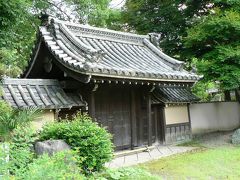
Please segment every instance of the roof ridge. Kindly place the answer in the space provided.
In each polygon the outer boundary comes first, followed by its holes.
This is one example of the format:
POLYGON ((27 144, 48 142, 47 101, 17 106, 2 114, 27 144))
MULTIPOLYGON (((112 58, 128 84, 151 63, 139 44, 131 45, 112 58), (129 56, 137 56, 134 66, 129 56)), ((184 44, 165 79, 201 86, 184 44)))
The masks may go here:
POLYGON ((147 38, 148 39, 150 38, 149 35, 141 35, 129 32, 125 32, 113 30, 105 28, 100 27, 96 27, 89 25, 87 25, 65 21, 54 18, 51 17, 49 20, 55 23, 63 24, 69 28, 70 27, 72 27, 72 29, 76 28, 80 28, 93 31, 98 32, 100 34, 112 35, 112 36, 116 35, 129 37, 130 38, 139 39, 143 39, 147 38))
POLYGON ((15 84, 19 85, 17 84, 24 85, 56 85, 60 86, 60 84, 58 80, 56 79, 35 79, 19 78, 3 78, 2 83, 3 84, 15 84))

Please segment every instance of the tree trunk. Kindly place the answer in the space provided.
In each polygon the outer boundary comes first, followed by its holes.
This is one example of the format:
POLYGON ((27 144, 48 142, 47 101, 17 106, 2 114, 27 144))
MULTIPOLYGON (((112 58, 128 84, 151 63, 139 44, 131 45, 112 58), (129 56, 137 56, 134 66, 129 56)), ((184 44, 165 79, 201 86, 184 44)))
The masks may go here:
POLYGON ((240 89, 235 89, 235 93, 236 99, 240 104, 240 89))
POLYGON ((224 91, 225 101, 231 101, 230 91, 229 90, 225 90, 227 91, 224 91))

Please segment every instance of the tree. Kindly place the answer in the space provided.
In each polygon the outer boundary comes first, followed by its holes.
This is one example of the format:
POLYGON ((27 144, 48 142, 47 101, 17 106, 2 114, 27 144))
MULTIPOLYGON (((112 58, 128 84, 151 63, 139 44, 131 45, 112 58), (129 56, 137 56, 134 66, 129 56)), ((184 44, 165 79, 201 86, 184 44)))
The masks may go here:
POLYGON ((29 16, 28 10, 30 7, 30 0, 11 0, 7 1, 3 0, 0 0, 0 74, 6 74, 12 76, 17 76, 21 72, 21 68, 26 64, 26 59, 28 59, 30 50, 31 49, 34 35, 34 29, 31 27, 34 26, 34 22, 32 16, 29 16))
POLYGON ((39 1, 35 1, 34 7, 36 7, 36 8, 35 12, 44 11, 45 11, 50 15, 59 19, 60 19, 68 21, 74 21, 83 24, 89 24, 97 26, 104 26, 106 25, 106 21, 109 17, 109 10, 108 5, 111 0, 37 0, 39 1))
POLYGON ((188 35, 185 39, 185 44, 186 52, 190 58, 194 56, 198 59, 197 65, 199 73, 204 74, 204 81, 220 82, 220 87, 225 93, 228 101, 230 97, 229 91, 240 87, 240 38, 240 1, 225 1, 223 0, 221 4, 219 0, 219 8, 215 8, 210 15, 202 17, 193 27, 188 30, 188 35))
POLYGON ((18 76, 26 66, 30 57, 31 50, 34 44, 34 40, 36 39, 36 34, 40 21, 38 18, 41 12, 47 12, 52 16, 62 20, 75 21, 86 24, 87 23, 92 25, 101 26, 106 26, 110 14, 110 10, 108 8, 108 4, 110 0, 7 0, 0 0, 0 76, 5 75, 9 76, 14 77, 18 76))
POLYGON ((170 55, 179 57, 180 54, 183 47, 182 38, 186 36, 186 31, 188 27, 191 27, 192 23, 196 17, 201 16, 208 13, 212 6, 209 5, 210 1, 206 0, 157 0, 127 0, 126 5, 123 11, 123 21, 129 25, 129 29, 133 29, 142 34, 146 34, 152 32, 161 33, 161 39, 160 46, 166 53, 170 55))
MULTIPOLYGON (((240 0, 153 0, 127 0, 126 6, 123 12, 123 20, 129 25, 128 29, 135 29, 138 33, 145 34, 152 32, 156 32, 161 34, 160 46, 164 52, 181 60, 186 61, 189 68, 194 64, 192 60, 197 59, 197 66, 199 73, 204 75, 204 82, 220 82, 220 88, 226 91, 239 87, 239 24, 240 0)), ((201 82, 201 87, 206 87, 202 84, 201 82)), ((200 87, 195 88, 199 89, 200 87)))

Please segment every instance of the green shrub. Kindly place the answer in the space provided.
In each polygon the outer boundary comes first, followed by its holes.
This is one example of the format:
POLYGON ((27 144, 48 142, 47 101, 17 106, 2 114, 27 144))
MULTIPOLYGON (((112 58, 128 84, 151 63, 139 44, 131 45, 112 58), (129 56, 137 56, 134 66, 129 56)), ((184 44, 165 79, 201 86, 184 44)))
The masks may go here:
POLYGON ((92 119, 88 115, 84 114, 78 114, 73 121, 65 121, 52 123, 45 126, 40 134, 40 139, 43 140, 56 139, 60 139, 65 140, 65 142, 69 144, 73 149, 78 151, 79 158, 81 159, 79 166, 83 169, 84 173, 88 174, 93 172, 102 170, 106 162, 110 161, 113 155, 113 146, 111 140, 111 135, 107 131, 107 130, 99 126, 96 122, 92 122, 92 119))
POLYGON ((34 108, 29 108, 18 110, 20 109, 12 109, 8 104, 3 101, 0 100, 0 141, 11 141, 11 135, 14 130, 15 129, 19 127, 26 126, 28 126, 31 121, 32 121, 40 115, 40 111, 38 109, 34 108))
POLYGON ((143 169, 139 168, 125 167, 127 168, 111 169, 107 169, 104 171, 103 172, 94 174, 90 179, 99 180, 156 180, 160 178, 153 175, 147 171, 143 169))
POLYGON ((68 180, 66 179, 81 180, 86 178, 84 176, 80 174, 81 171, 77 165, 77 161, 75 157, 75 153, 74 153, 70 151, 63 151, 58 153, 57 153, 50 157, 46 154, 43 155, 36 159, 30 164, 28 166, 28 171, 27 171, 20 169, 16 172, 15 179, 18 180, 23 180, 21 179, 28 180, 39 180, 43 179, 50 180, 68 180))
POLYGON ((19 127, 14 130, 12 134, 12 137, 10 145, 10 154, 9 169, 11 173, 11 174, 15 174, 15 170, 16 172, 19 168, 20 169, 26 168, 29 163, 33 161, 34 156, 34 152, 33 149, 34 149, 33 145, 36 139, 37 138, 34 130, 28 126, 24 126, 26 127, 19 127))
MULTIPOLYGON (((2 100, 0 100, 0 114, 3 115, 7 113, 11 113, 13 110, 10 106, 9 104, 2 100)), ((0 96, 1 94, 1 89, 0 91, 0 96)))
POLYGON ((8 157, 9 153, 9 143, 0 143, 0 178, 1 180, 1 176, 9 174, 8 173, 8 163, 9 155, 8 157))

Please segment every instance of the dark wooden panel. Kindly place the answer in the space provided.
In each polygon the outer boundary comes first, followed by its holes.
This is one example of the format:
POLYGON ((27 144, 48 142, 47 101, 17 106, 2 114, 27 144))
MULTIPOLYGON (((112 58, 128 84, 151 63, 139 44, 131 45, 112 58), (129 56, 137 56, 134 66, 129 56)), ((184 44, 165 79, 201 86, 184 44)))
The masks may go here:
POLYGON ((131 145, 131 104, 130 90, 128 88, 109 86, 101 86, 95 93, 95 116, 98 122, 104 126, 107 127, 108 131, 113 135, 113 142, 116 147, 116 149, 120 149, 129 148, 131 145))
POLYGON ((136 104, 135 89, 133 88, 131 88, 131 149, 134 149, 135 146, 137 146, 137 131, 136 127, 137 129, 136 124, 136 104))
POLYGON ((137 142, 138 146, 147 145, 148 145, 148 127, 147 110, 147 98, 146 93, 143 92, 145 91, 139 90, 137 91, 136 92, 136 109, 137 129, 137 142))
POLYGON ((151 96, 150 92, 147 96, 147 119, 148 123, 147 124, 148 128, 147 133, 148 131, 148 146, 151 146, 152 144, 152 117, 151 102, 151 96))
POLYGON ((89 109, 90 109, 89 113, 92 118, 95 119, 95 92, 93 91, 90 92, 89 109))
POLYGON ((167 144, 176 142, 183 141, 191 139, 191 134, 190 123, 188 122, 186 123, 175 124, 167 125, 166 128, 166 133, 165 135, 166 141, 167 144))
POLYGON ((163 115, 164 111, 163 106, 157 105, 152 105, 152 142, 155 143, 153 142, 158 142, 162 144, 165 140, 164 139, 165 135, 164 128, 165 121, 164 123, 164 113, 163 115))

